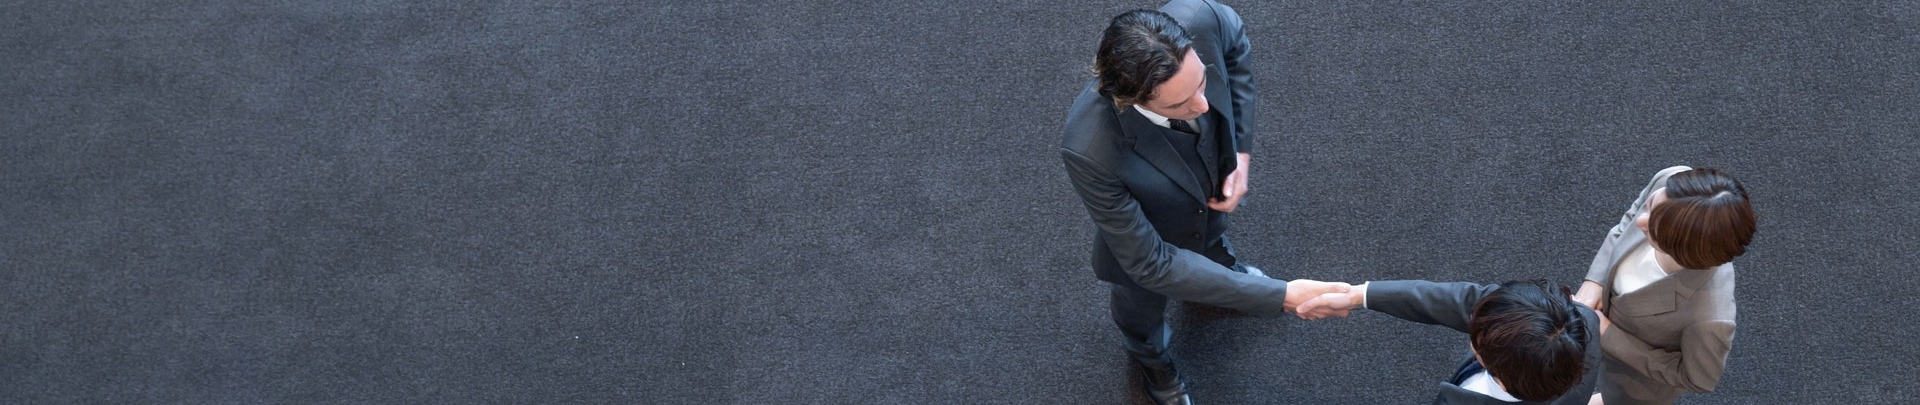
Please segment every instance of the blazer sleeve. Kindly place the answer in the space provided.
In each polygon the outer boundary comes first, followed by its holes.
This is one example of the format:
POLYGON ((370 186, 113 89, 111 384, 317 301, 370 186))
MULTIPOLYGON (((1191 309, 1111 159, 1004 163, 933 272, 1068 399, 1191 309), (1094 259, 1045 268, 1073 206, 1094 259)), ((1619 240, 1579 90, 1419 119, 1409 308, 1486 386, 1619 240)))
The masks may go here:
POLYGON ((1711 320, 1695 323, 1684 329, 1681 341, 1681 351, 1672 351, 1653 347, 1632 334, 1618 328, 1610 328, 1601 338, 1603 349, 1608 356, 1639 373, 1662 383, 1696 392, 1709 392, 1713 390, 1723 373, 1735 331, 1735 322, 1728 320, 1711 320))
POLYGON ((1620 248, 1618 244, 1620 238, 1627 231, 1627 227, 1635 226, 1632 219, 1638 215, 1630 208, 1624 220, 1610 229, 1596 253, 1584 280, 1592 281, 1602 286, 1601 297, 1607 297, 1612 295, 1612 274, 1615 269, 1615 264, 1612 259, 1615 255, 1615 251, 1620 248))
POLYGON ((1248 38, 1244 24, 1240 17, 1231 7, 1217 3, 1212 3, 1214 13, 1219 21, 1218 28, 1220 32, 1216 37, 1221 43, 1222 54, 1231 91, 1231 101, 1234 113, 1232 133, 1235 151, 1239 153, 1251 153, 1253 146, 1252 134, 1256 124, 1257 99, 1254 85, 1252 81, 1252 69, 1250 60, 1251 43, 1248 38))
POLYGON ((1616 263, 1610 260, 1618 255, 1617 249, 1626 248, 1617 243, 1626 232, 1637 231, 1636 218, 1646 212, 1646 205, 1654 190, 1664 187, 1668 178, 1674 174, 1692 169, 1687 166, 1672 166, 1657 172, 1630 205, 1616 225, 1609 231, 1595 255, 1585 279, 1596 282, 1604 288, 1602 297, 1611 296, 1612 292, 1611 282, 1616 263))
POLYGON ((1108 169, 1070 149, 1062 148, 1062 155, 1073 187, 1083 201, 1099 232, 1125 272, 1141 287, 1176 299, 1235 309, 1259 316, 1277 316, 1285 314, 1286 283, 1275 279, 1235 272, 1195 252, 1179 248, 1162 240, 1122 181, 1108 169))
POLYGON ((1397 280, 1393 281, 1373 281, 1368 283, 1365 300, 1367 308, 1409 321, 1448 327, 1463 333, 1467 333, 1472 309, 1487 293, 1500 288, 1496 285, 1485 285, 1462 282, 1441 283, 1415 280, 1397 280))

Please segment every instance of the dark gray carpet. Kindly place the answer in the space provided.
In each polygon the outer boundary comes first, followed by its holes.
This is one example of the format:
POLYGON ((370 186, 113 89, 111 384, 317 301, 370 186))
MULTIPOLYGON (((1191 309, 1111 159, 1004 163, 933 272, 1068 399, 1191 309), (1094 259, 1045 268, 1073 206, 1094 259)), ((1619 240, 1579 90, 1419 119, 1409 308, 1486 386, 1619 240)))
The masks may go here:
MULTIPOLYGON (((1065 107, 1084 83, 1098 33, 1109 16, 1154 2, 908 1, 877 2, 294 2, 0 1, 0 403, 1139 403, 1099 284, 1086 267, 1090 227, 1055 152, 1065 107)), ((1263 101, 1251 196, 1230 233, 1248 260, 1286 278, 1496 281, 1526 277, 1576 283, 1605 232, 1651 173, 1670 164, 1721 167, 1745 179, 1762 217, 1760 234, 1740 263, 1740 333, 1719 391, 1682 400, 1691 404, 1913 403, 1920 400, 1920 326, 1909 317, 1920 224, 1920 4, 1911 1, 1577 2, 1243 2, 1263 101)), ((1177 347, 1201 404, 1424 404, 1466 348, 1463 335, 1369 313, 1317 323, 1248 317, 1212 308, 1176 307, 1177 347)))

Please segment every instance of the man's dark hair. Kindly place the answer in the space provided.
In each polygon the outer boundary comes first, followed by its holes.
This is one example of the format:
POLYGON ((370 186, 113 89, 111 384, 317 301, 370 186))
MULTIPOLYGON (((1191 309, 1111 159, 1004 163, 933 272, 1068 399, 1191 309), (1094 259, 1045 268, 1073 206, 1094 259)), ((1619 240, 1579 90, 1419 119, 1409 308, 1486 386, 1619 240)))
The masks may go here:
POLYGON ((1113 100, 1117 108, 1146 102, 1154 98, 1153 90, 1177 73, 1186 55, 1192 48, 1192 42, 1180 24, 1167 14, 1152 10, 1134 10, 1114 17, 1103 35, 1093 69, 1099 82, 1098 93, 1113 100))
POLYGON ((1506 282, 1480 300, 1473 310, 1469 325, 1469 332, 1473 346, 1484 368, 1514 397, 1528 401, 1548 401, 1560 396, 1581 381, 1588 369, 1585 356, 1588 341, 1586 325, 1576 306, 1569 297, 1572 292, 1564 287, 1554 288, 1542 280, 1506 282))
POLYGON ((1731 176, 1715 169, 1701 168, 1673 174, 1664 185, 1668 201, 1651 209, 1649 220, 1649 236, 1653 243, 1683 267, 1691 269, 1705 269, 1729 262, 1735 257, 1742 255, 1756 230, 1756 216, 1747 199, 1747 193, 1742 184, 1731 176))

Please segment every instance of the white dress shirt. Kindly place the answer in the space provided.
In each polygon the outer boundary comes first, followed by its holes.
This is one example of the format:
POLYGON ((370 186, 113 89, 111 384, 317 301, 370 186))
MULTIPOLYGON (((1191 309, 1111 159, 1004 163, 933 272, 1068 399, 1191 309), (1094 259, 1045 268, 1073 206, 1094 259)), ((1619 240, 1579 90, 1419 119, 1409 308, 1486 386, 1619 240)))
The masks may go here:
POLYGON ((1506 402, 1520 402, 1520 400, 1506 392, 1485 370, 1469 377, 1460 384, 1460 387, 1467 390, 1485 395, 1491 398, 1506 402))
POLYGON ((1134 108, 1153 123, 1164 128, 1171 128, 1170 123, 1170 118, 1155 113, 1143 108, 1140 105, 1136 104, 1132 106, 1134 108))
POLYGON ((1668 276, 1668 272, 1663 269, 1658 262, 1650 243, 1637 245, 1615 268, 1614 290, 1619 294, 1626 294, 1642 288, 1668 276))

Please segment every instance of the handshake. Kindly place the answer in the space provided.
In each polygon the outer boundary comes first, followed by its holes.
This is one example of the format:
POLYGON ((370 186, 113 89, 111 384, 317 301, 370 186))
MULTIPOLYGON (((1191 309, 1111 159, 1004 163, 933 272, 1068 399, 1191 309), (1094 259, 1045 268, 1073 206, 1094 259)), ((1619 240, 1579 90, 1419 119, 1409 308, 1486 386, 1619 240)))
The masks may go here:
POLYGON ((1328 282, 1304 279, 1289 281, 1285 302, 1285 309, 1306 320, 1315 320, 1333 317, 1346 317, 1354 309, 1364 305, 1366 284, 1356 286, 1342 282, 1328 282))
MULTIPOLYGON (((1316 320, 1334 317, 1347 317, 1353 309, 1364 307, 1367 288, 1367 284, 1353 285, 1346 283, 1301 279, 1288 282, 1288 289, 1285 304, 1285 309, 1296 314, 1299 318, 1307 320, 1316 320)), ((1599 316, 1598 322, 1601 332, 1611 329, 1611 322, 1605 312, 1604 301, 1600 300, 1601 288, 1597 283, 1588 280, 1577 293, 1569 297, 1572 301, 1593 309, 1595 314, 1599 316)))

